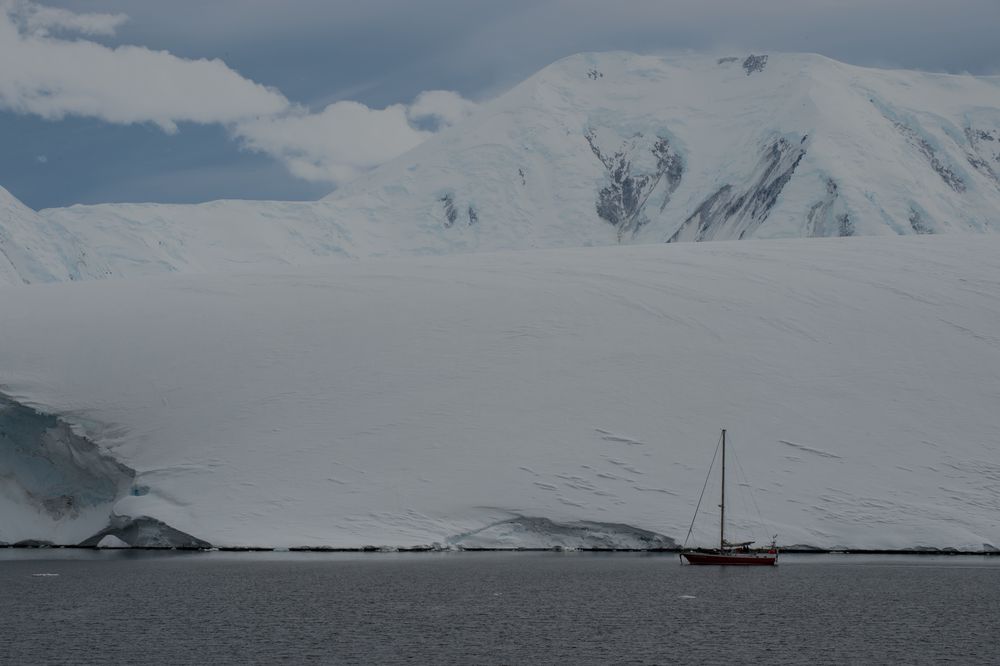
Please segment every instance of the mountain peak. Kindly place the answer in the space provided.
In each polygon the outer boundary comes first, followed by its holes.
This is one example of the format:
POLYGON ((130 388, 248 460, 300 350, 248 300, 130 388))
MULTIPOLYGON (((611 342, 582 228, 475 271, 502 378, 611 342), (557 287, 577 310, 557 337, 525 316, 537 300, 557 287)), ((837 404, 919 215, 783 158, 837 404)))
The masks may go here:
POLYGON ((59 250, 51 274, 93 276, 224 270, 232 266, 297 264, 334 258, 579 246, 759 238, 996 232, 1000 225, 1000 77, 952 76, 846 65, 818 55, 773 53, 649 55, 616 52, 577 54, 555 62, 481 108, 469 118, 315 203, 222 201, 201 205, 106 205, 47 210, 39 214, 77 251, 59 250), (77 266, 80 253, 86 253, 85 272, 77 266))

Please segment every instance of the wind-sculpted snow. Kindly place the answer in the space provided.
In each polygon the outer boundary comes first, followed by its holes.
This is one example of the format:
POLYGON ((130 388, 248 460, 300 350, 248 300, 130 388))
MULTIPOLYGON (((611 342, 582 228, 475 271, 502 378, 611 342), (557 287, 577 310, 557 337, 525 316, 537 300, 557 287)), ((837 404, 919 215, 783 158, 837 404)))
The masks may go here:
MULTIPOLYGON (((907 237, 747 241, 388 259, 266 272, 30 286, 0 290, 0 383, 36 416, 5 421, 19 442, 3 451, 34 452, 55 418, 135 476, 99 496, 100 515, 71 517, 67 501, 55 506, 61 519, 14 487, 41 497, 97 497, 82 491, 103 486, 64 458, 55 477, 27 458, 0 470, 0 540, 93 541, 195 539, 221 546, 413 546, 417 545, 627 547, 645 534, 656 543, 683 542, 722 426, 733 442, 727 520, 730 538, 854 548, 950 547, 976 549, 1000 546, 1000 382, 1000 237, 931 235, 907 237), (746 489, 750 488, 766 524, 759 529, 746 489)), ((718 537, 713 478, 691 543, 709 545, 718 537)))
POLYGON ((701 240, 854 235, 913 235, 932 228, 935 234, 996 232, 1000 226, 1000 79, 858 68, 817 56, 792 54, 656 57, 622 53, 581 54, 554 63, 481 108, 469 118, 318 202, 221 201, 195 205, 113 204, 32 211, 0 196, 0 282, 11 283, 142 276, 168 272, 210 273, 304 265, 359 258, 701 240))

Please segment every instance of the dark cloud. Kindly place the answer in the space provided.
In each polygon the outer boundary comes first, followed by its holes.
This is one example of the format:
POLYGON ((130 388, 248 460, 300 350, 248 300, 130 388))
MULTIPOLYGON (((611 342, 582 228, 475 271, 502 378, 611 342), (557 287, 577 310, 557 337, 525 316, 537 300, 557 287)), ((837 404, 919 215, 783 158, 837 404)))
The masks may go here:
POLYGON ((372 105, 410 99, 423 89, 451 87, 469 95, 484 94, 516 82, 555 59, 581 51, 610 50, 654 51, 673 50, 758 50, 817 53, 856 64, 984 74, 1000 72, 1000 2, 993 0, 734 0, 411 0, 286 0, 278 4, 269 0, 175 0, 169 3, 135 3, 128 0, 75 0, 52 3, 78 10, 128 13, 132 19, 120 30, 119 40, 170 50, 178 55, 220 57, 250 78, 276 86, 295 100, 326 102, 337 96, 351 97, 372 105))

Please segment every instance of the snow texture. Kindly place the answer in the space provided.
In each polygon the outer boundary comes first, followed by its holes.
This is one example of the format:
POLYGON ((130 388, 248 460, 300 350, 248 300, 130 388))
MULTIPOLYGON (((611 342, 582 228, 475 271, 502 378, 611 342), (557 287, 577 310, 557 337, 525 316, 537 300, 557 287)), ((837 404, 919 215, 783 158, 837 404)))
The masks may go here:
POLYGON ((860 68, 813 55, 777 54, 654 57, 624 53, 580 54, 554 63, 427 142, 317 202, 218 201, 195 205, 111 204, 31 211, 0 189, 0 284, 180 273, 238 272, 370 257, 702 240, 861 235, 899 235, 997 232, 1000 225, 1000 76, 959 76, 860 68))
MULTIPOLYGON (((228 546, 410 546, 434 544, 578 547, 682 542, 722 426, 732 434, 729 536, 826 547, 886 548, 943 547, 979 549, 1000 543, 1000 382, 1000 237, 932 234, 907 237, 745 241, 383 259, 282 270, 26 286, 0 290, 0 391, 5 397, 2 428, 20 432, 18 462, 5 464, 0 491, 0 541, 31 539, 68 543, 111 534, 130 545, 189 542, 228 546), (52 472, 45 460, 70 442, 75 462, 52 472), (764 527, 750 501, 739 501, 752 487, 764 527), (45 502, 63 496, 78 498, 72 505, 45 502)), ((713 482, 691 542, 709 546, 717 537, 713 482)), ((823 179, 819 198, 837 195, 822 223, 835 218, 846 187, 832 191, 823 179)), ((781 67, 774 57, 765 70, 740 81, 763 81, 781 67)), ((621 74, 602 60, 603 83, 621 74)), ((603 168, 582 140, 599 182, 603 168)))

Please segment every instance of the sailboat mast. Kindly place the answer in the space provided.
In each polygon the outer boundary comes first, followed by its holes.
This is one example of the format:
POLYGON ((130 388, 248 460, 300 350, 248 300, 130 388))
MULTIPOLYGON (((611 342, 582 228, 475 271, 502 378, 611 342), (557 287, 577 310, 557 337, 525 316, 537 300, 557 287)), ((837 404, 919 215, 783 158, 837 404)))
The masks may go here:
POLYGON ((722 434, 721 484, 720 523, 720 551, 725 548, 724 528, 725 520, 725 468, 726 446, 726 429, 722 429, 722 434))

